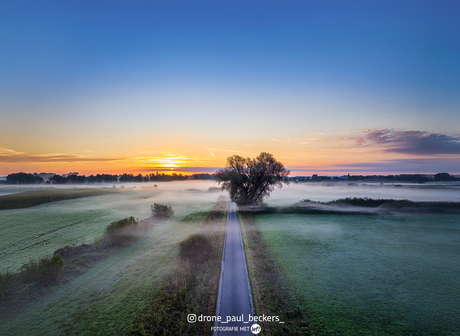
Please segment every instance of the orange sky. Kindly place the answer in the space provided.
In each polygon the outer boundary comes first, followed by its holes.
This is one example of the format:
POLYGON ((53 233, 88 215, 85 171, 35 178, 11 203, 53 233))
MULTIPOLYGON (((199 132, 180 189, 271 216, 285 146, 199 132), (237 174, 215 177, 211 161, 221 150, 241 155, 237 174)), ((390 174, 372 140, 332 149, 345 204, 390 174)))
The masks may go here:
POLYGON ((333 6, 320 1, 274 2, 269 6, 229 1, 182 2, 179 8, 174 2, 113 3, 109 6, 91 6, 84 2, 31 2, 0 1, 0 31, 4 31, 0 51, 0 177, 15 172, 91 173, 148 173, 173 167, 184 172, 210 172, 225 165, 226 157, 235 154, 253 157, 264 151, 272 154, 296 175, 327 174, 460 173, 460 66, 460 27, 457 13, 448 5, 430 2, 411 7, 399 1, 333 6))

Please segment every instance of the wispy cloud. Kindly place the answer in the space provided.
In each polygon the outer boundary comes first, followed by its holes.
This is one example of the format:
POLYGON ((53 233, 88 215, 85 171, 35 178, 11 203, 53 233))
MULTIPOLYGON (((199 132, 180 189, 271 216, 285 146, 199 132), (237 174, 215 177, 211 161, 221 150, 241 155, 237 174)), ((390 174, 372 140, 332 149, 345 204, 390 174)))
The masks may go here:
POLYGON ((223 149, 211 148, 204 148, 207 150, 221 151, 235 153, 251 154, 255 154, 251 152, 240 151, 234 150, 223 149))
POLYGON ((356 139, 359 146, 374 146, 387 147, 383 150, 387 152, 419 155, 452 154, 460 154, 460 137, 458 137, 436 133, 431 133, 423 131, 396 131, 384 128, 385 129, 378 129, 366 130, 364 136, 356 139))
MULTIPOLYGON (((176 169, 175 170, 179 172, 200 173, 214 173, 218 170, 222 168, 223 167, 180 167, 176 169)), ((143 167, 145 168, 140 168, 140 170, 147 171, 169 171, 170 173, 171 169, 170 168, 160 167, 151 167, 147 168, 143 167)))
POLYGON ((44 154, 30 154, 22 152, 16 151, 10 149, 0 148, 0 163, 26 163, 53 162, 69 162, 67 163, 76 162, 104 162, 124 160, 126 158, 109 158, 88 156, 78 155, 73 155, 64 153, 44 154))
POLYGON ((207 165, 208 160, 195 157, 195 156, 173 153, 161 152, 155 151, 157 152, 144 152, 141 154, 151 154, 130 158, 129 161, 137 162, 145 166, 152 167, 162 168, 169 167, 181 167, 185 165, 188 166, 201 164, 202 165, 207 165))
POLYGON ((363 162, 359 163, 335 165, 336 168, 342 168, 350 169, 350 171, 385 172, 399 172, 422 173, 434 173, 446 171, 453 173, 460 173, 460 158, 419 158, 417 159, 402 159, 386 160, 378 162, 363 162))
POLYGON ((326 166, 294 166, 288 167, 291 171, 291 175, 301 172, 305 172, 318 173, 323 172, 334 173, 340 173, 344 174, 349 173, 363 173, 367 174, 371 173, 384 174, 415 173, 427 174, 445 172, 456 174, 460 173, 460 158, 419 158, 415 159, 404 159, 384 160, 377 162, 364 162, 345 164, 338 164, 326 166))

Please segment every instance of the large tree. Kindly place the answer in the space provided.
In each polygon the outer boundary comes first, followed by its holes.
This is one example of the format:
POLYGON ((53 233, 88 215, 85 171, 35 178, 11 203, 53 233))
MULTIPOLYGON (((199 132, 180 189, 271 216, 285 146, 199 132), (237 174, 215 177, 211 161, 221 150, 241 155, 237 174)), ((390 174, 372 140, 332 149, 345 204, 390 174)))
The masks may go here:
POLYGON ((286 170, 283 164, 275 159, 272 154, 262 152, 255 158, 245 158, 238 155, 234 155, 227 158, 227 166, 221 169, 216 172, 216 179, 219 184, 222 184, 222 190, 229 190, 231 200, 240 205, 244 205, 261 203, 262 199, 268 196, 275 187, 281 188, 284 183, 288 183, 287 177, 290 172, 286 170))

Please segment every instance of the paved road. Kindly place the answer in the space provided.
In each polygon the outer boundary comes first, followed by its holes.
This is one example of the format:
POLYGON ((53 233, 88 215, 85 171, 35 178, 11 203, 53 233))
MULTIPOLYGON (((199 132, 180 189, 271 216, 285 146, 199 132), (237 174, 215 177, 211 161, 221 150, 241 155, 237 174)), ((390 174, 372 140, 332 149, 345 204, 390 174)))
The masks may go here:
POLYGON ((222 317, 222 322, 214 324, 217 327, 237 327, 239 331, 241 326, 245 328, 240 332, 227 332, 223 331, 219 332, 214 332, 214 335, 252 335, 251 331, 244 331, 244 329, 250 328, 253 323, 248 322, 249 316, 254 314, 252 299, 249 282, 245 257, 239 220, 237 214, 235 202, 230 202, 226 226, 226 230, 225 243, 222 262, 222 271, 220 281, 216 315, 222 317), (225 323, 227 321, 227 317, 237 319, 241 321, 225 323), (245 322, 241 320, 242 315, 245 322))

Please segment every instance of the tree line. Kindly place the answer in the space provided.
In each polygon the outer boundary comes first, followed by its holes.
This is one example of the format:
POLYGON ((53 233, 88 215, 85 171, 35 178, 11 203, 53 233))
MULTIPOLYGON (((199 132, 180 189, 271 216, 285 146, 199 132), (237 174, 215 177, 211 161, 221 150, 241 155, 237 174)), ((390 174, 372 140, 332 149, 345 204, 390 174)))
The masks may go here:
POLYGON ((308 182, 347 181, 356 181, 379 182, 401 182, 422 183, 429 182, 452 181, 459 181, 460 178, 445 172, 432 175, 416 174, 383 175, 356 175, 334 176, 333 177, 327 176, 318 176, 317 174, 313 174, 311 177, 307 176, 302 176, 290 177, 287 179, 291 182, 308 182))
MULTIPOLYGON (((68 174, 62 175, 56 174, 50 177, 46 183, 65 184, 105 183, 128 182, 158 182, 177 181, 190 179, 199 180, 216 180, 216 174, 200 174, 186 175, 174 173, 170 175, 162 173, 150 174, 143 175, 141 174, 136 175, 124 173, 120 175, 105 174, 89 175, 90 176, 79 175, 76 171, 68 174)), ((432 175, 416 174, 382 175, 362 175, 328 176, 321 176, 314 174, 311 176, 305 176, 287 177, 286 179, 291 182, 317 182, 340 181, 346 180, 351 181, 384 182, 403 182, 420 183, 431 182, 454 181, 460 181, 460 178, 445 172, 432 175)), ((36 184, 45 183, 45 180, 38 174, 20 173, 8 174, 5 184, 36 184)))
POLYGON ((91 184, 96 183, 137 182, 158 182, 177 181, 190 179, 199 180, 211 180, 215 178, 213 174, 202 174, 184 175, 180 173, 173 173, 169 175, 164 173, 148 174, 144 175, 140 174, 137 175, 124 173, 120 175, 105 174, 89 175, 90 176, 81 175, 77 172, 73 172, 68 174, 63 175, 55 174, 49 177, 48 181, 46 181, 38 174, 33 174, 20 172, 11 174, 8 175, 5 182, 7 184, 39 184, 43 183, 56 184, 83 184, 87 183, 91 184))

